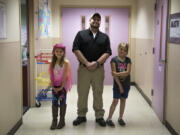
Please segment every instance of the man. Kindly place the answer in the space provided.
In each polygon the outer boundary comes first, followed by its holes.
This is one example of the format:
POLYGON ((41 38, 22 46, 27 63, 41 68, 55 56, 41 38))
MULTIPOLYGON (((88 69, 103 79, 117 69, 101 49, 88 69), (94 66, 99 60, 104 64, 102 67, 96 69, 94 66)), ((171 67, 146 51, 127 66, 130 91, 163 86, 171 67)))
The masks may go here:
POLYGON ((96 122, 101 126, 105 128, 106 124, 103 117, 104 115, 103 104, 102 93, 103 95, 104 75, 104 64, 107 59, 111 54, 111 51, 109 37, 105 34, 99 31, 99 29, 101 21, 101 17, 99 13, 95 13, 91 16, 90 21, 90 28, 86 30, 80 31, 77 34, 74 40, 73 44, 73 48, 72 50, 75 54, 79 62, 80 62, 78 70, 77 90, 78 92, 78 108, 77 112, 78 116, 73 122, 73 125, 76 126, 84 122, 86 122, 86 114, 88 110, 87 105, 88 96, 90 87, 90 85, 92 86, 93 94, 93 108, 95 111, 96 122))

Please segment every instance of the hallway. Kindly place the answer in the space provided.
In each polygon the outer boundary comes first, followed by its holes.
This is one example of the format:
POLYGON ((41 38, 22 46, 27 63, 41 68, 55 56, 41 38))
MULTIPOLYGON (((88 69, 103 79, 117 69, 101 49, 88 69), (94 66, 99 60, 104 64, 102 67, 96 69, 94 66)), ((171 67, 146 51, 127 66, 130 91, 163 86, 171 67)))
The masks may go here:
MULTIPOLYGON (((90 91, 89 96, 89 110, 87 114, 87 122, 77 127, 72 126, 72 122, 76 117, 76 107, 77 97, 76 86, 73 87, 68 95, 67 102, 68 107, 66 117, 66 125, 64 129, 60 130, 51 131, 49 128, 51 123, 51 102, 42 102, 41 108, 31 108, 27 112, 23 117, 23 123, 15 135, 65 135, 69 134, 78 135, 100 135, 98 134, 107 135, 113 134, 130 135, 135 135, 133 134, 142 135, 170 135, 169 131, 166 128, 160 121, 152 109, 147 103, 135 87, 131 85, 131 90, 128 97, 127 102, 124 118, 127 124, 126 127, 120 127, 117 122, 119 106, 115 111, 113 118, 113 120, 115 123, 115 128, 108 127, 104 128, 101 127, 94 122, 94 112, 92 108, 92 91, 90 91)), ((103 100, 104 101, 105 117, 106 120, 108 114, 109 108, 112 101, 112 86, 110 85, 104 87, 103 100)))
POLYGON ((180 134, 180 107, 178 107, 180 103, 180 89, 179 85, 180 79, 180 25, 175 25, 180 23, 180 0, 99 0, 101 1, 93 0, 31 0, 0 0, 0 93, 1 91, 0 100, 0 135, 30 135, 35 134, 40 135, 49 134, 108 134, 121 134, 164 135, 169 134, 176 135, 180 134), (112 57, 117 55, 117 47, 120 42, 127 42, 129 45, 129 52, 128 57, 130 57, 132 62, 131 75, 131 83, 136 85, 141 91, 143 95, 152 106, 151 108, 133 85, 127 102, 127 106, 125 114, 125 120, 127 124, 126 128, 119 127, 117 120, 118 111, 117 109, 113 118, 116 126, 113 130, 110 127, 100 128, 95 122, 94 112, 92 108, 92 92, 89 100, 89 111, 87 115, 87 123, 78 127, 72 125, 73 120, 77 117, 76 113, 77 107, 77 97, 76 86, 72 90, 68 95, 68 108, 66 118, 66 127, 60 131, 50 131, 49 129, 51 122, 51 102, 43 102, 40 108, 33 107, 36 105, 35 99, 37 88, 37 83, 36 79, 40 73, 48 71, 48 64, 51 60, 48 55, 51 55, 53 44, 61 43, 67 47, 66 52, 66 56, 70 61, 72 68, 73 84, 77 84, 77 71, 79 63, 72 51, 72 46, 75 35, 79 30, 89 28, 89 20, 92 13, 99 12, 102 18, 100 30, 109 35, 111 44, 112 54, 105 64, 104 98, 105 120, 107 117, 110 105, 112 101, 112 82, 110 66, 110 61, 112 57), (111 14, 105 10, 117 10, 118 12, 111 14), (23 115, 25 108, 30 109, 23 115), (75 12, 75 9, 79 10, 81 12, 75 12), (36 59, 40 57, 44 59, 36 59), (119 12, 120 10, 125 12, 119 12))

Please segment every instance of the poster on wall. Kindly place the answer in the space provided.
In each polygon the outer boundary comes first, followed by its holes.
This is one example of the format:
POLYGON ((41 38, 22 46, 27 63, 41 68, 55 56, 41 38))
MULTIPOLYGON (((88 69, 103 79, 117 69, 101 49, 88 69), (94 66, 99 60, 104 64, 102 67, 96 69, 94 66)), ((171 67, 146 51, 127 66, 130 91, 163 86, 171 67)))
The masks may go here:
POLYGON ((174 43, 178 43, 179 45, 180 41, 180 13, 175 13, 177 14, 172 14, 170 15, 170 19, 169 28, 170 26, 169 31, 169 42, 174 43))
POLYGON ((39 0, 39 4, 38 15, 38 29, 39 37, 48 37, 50 32, 50 13, 51 15, 50 11, 49 4, 48 0, 39 0))
POLYGON ((0 39, 5 39, 6 37, 6 9, 5 4, 0 2, 0 39))

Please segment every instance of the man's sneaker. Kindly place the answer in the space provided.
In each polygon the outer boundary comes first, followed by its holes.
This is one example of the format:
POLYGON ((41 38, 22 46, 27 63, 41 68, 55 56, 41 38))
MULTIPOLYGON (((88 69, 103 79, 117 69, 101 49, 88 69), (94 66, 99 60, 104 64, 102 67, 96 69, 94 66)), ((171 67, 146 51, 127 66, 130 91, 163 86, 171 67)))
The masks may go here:
POLYGON ((115 127, 115 125, 112 120, 106 120, 106 124, 111 127, 115 127))
POLYGON ((119 125, 123 126, 127 125, 126 124, 123 119, 118 119, 118 121, 119 125))
POLYGON ((75 126, 79 125, 84 122, 86 122, 86 117, 77 117, 73 122, 74 127, 75 126))
POLYGON ((97 122, 100 126, 105 127, 106 125, 106 123, 103 118, 99 118, 97 119, 96 120, 96 124, 97 122))

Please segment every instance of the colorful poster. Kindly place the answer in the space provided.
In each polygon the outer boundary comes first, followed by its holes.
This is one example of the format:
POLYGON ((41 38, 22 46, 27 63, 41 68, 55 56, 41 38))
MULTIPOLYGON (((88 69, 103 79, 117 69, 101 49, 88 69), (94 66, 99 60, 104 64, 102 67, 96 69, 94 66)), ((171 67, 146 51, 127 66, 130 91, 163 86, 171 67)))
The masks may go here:
POLYGON ((49 36, 50 22, 50 10, 48 6, 48 0, 39 0, 39 6, 38 15, 38 19, 39 35, 41 37, 45 37, 49 36))

